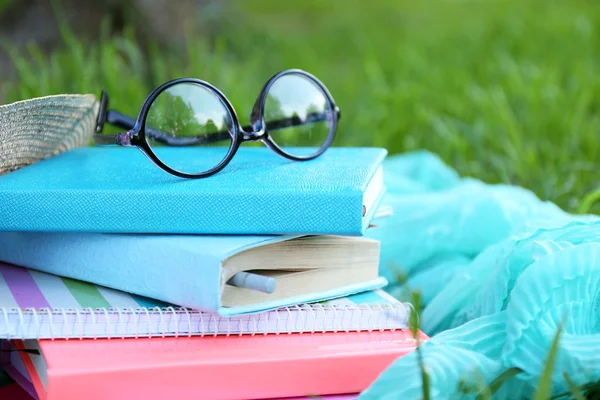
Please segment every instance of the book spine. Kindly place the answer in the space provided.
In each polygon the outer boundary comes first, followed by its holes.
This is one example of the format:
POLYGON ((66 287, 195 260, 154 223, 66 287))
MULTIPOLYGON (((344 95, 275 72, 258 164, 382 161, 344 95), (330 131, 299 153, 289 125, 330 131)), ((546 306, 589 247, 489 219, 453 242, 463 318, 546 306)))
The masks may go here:
POLYGON ((3 193, 0 205, 0 229, 4 231, 40 231, 114 233, 140 233, 253 235, 298 234, 332 234, 358 236, 363 235, 362 192, 358 189, 340 191, 334 187, 325 192, 291 192, 283 190, 270 193, 261 192, 219 193, 198 195, 156 191, 150 200, 145 196, 135 196, 126 191, 110 192, 112 208, 106 208, 106 191, 80 190, 75 196, 71 191, 51 192, 40 188, 39 192, 23 194, 17 192, 3 193), (19 211, 24 201, 37 204, 28 211, 28 217, 23 219, 19 211))
POLYGON ((361 393, 395 360, 414 351, 419 342, 409 331, 390 332, 297 335, 293 337, 269 336, 238 339, 215 338, 175 340, 165 339, 156 342, 158 349, 154 349, 152 340, 141 339, 133 342, 124 340, 100 341, 90 344, 77 341, 67 343, 63 341, 41 341, 40 347, 48 362, 48 400, 127 398, 153 399, 176 398, 205 398, 219 400, 282 398, 331 393, 361 393), (117 382, 109 386, 105 382, 117 382))

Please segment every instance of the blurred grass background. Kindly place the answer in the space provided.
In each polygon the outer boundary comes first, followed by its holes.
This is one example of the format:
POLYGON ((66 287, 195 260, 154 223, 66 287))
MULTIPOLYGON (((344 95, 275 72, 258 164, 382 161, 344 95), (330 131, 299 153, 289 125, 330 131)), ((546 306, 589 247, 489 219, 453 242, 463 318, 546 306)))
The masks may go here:
MULTIPOLYGON (((97 25, 87 26, 87 36, 75 31, 64 16, 74 11, 59 1, 53 2, 54 17, 60 28, 61 42, 50 51, 34 41, 19 47, 5 37, 2 44, 14 73, 2 79, 1 96, 4 103, 38 96, 61 93, 97 93, 106 88, 113 107, 135 116, 148 93, 164 81, 185 75, 213 82, 230 98, 244 123, 262 85, 273 73, 286 68, 302 68, 315 74, 328 86, 343 113, 335 145, 344 146, 383 146, 393 154, 419 149, 433 151, 462 174, 488 181, 521 185, 568 210, 598 212, 600 206, 588 207, 591 194, 600 188, 597 171, 600 95, 599 87, 600 9, 596 2, 579 0, 567 1, 466 0, 413 2, 388 0, 366 1, 260 1, 202 2, 176 24, 178 33, 147 34, 153 25, 133 10, 122 10, 114 0, 111 7, 122 11, 102 15, 97 25)), ((0 0, 0 14, 10 14, 17 1, 0 0)), ((170 8, 183 4, 173 1, 170 8)))
MULTIPOLYGON (((99 93, 105 88, 110 95, 112 107, 134 116, 150 91, 167 80, 184 76, 201 78, 215 84, 230 98, 244 124, 261 86, 273 74, 285 68, 301 68, 312 72, 328 86, 343 113, 335 145, 343 146, 383 146, 392 154, 425 149, 436 153, 460 173, 490 182, 521 185, 570 211, 600 211, 593 201, 600 196, 600 182, 597 171, 600 99, 599 83, 600 7, 595 1, 444 0, 416 1, 372 0, 341 0, 163 1, 0 0, 0 104, 55 93, 99 93), (51 19, 38 9, 52 3, 51 19), (139 3, 154 5, 140 10, 139 3), (43 27, 56 26, 56 33, 43 27)), ((0 386, 6 378, 0 369, 0 386)))

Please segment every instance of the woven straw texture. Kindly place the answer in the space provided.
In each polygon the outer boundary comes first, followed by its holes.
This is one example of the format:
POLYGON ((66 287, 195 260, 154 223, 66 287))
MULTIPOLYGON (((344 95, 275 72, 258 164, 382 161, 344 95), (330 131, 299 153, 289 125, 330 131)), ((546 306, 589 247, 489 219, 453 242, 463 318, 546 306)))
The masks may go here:
POLYGON ((94 95, 76 95, 55 95, 31 99, 0 106, 0 175, 7 173, 76 147, 81 147, 89 144, 95 129, 99 103, 94 95))

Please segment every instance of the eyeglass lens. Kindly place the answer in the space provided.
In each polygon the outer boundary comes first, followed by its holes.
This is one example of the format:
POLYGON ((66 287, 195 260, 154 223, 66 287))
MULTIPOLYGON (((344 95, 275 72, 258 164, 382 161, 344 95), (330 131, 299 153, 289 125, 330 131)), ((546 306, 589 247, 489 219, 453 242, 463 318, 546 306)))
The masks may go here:
POLYGON ((312 80, 300 74, 288 74, 280 76, 269 88, 263 111, 263 115, 268 132, 273 141, 287 153, 296 156, 309 156, 316 153, 325 143, 333 126, 333 106, 329 101, 322 89, 312 80))
POLYGON ((184 82, 169 87, 158 95, 151 105, 146 118, 146 139, 151 149, 160 160, 169 167, 178 171, 189 174, 199 174, 210 170, 218 165, 225 159, 233 140, 230 132, 234 132, 233 127, 233 118, 229 111, 218 96, 203 86, 194 83, 184 82), (204 152, 201 158, 180 157, 182 149, 174 149, 173 146, 195 146, 210 147, 210 151, 204 152))

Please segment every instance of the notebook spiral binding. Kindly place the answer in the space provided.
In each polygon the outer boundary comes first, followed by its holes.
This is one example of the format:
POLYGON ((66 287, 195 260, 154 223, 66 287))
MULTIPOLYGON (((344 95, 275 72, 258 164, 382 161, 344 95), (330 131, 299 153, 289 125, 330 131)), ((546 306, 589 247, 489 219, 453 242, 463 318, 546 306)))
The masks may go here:
POLYGON ((413 306, 409 303, 400 303, 392 305, 337 305, 306 304, 283 308, 258 314, 250 314, 232 317, 222 317, 218 315, 179 307, 129 308, 33 309, 0 308, 0 339, 58 339, 166 337, 197 336, 279 334, 351 331, 382 331, 408 328, 408 319, 413 306))

